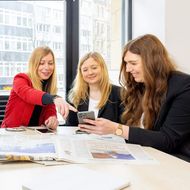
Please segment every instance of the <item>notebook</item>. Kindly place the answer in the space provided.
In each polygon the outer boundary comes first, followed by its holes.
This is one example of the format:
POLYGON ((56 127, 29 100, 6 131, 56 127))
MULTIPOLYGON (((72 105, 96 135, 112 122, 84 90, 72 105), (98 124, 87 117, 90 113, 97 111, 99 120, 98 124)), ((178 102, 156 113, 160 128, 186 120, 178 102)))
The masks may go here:
POLYGON ((60 190, 94 190, 119 190, 129 186, 129 179, 126 177, 121 177, 114 175, 110 175, 109 172, 105 173, 92 170, 82 167, 74 165, 66 165, 68 166, 56 167, 47 167, 47 173, 44 169, 42 170, 38 169, 38 171, 33 171, 34 175, 29 179, 23 183, 22 188, 22 190, 43 190, 41 189, 50 190, 55 190, 53 189, 60 190))

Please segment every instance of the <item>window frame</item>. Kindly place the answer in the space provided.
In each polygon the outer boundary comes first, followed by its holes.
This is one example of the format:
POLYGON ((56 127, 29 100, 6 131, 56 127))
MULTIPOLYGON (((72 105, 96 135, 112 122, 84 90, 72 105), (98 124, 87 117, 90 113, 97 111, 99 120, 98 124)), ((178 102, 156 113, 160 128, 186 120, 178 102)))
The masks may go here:
MULTIPOLYGON (((79 4, 79 0, 66 0, 66 51, 66 93, 67 95, 70 89, 71 89, 72 83, 76 75, 77 68, 79 57, 79 4)), ((120 44, 124 45, 128 40, 132 39, 132 0, 122 0, 122 27, 123 25, 122 32, 122 43, 120 44), (126 38, 126 33, 128 34, 126 38), (126 30, 127 27, 127 32, 126 30)))
POLYGON ((76 74, 77 64, 78 66, 79 52, 79 9, 79 1, 71 0, 67 0, 66 3, 66 94, 68 93, 71 87, 71 86, 76 74))

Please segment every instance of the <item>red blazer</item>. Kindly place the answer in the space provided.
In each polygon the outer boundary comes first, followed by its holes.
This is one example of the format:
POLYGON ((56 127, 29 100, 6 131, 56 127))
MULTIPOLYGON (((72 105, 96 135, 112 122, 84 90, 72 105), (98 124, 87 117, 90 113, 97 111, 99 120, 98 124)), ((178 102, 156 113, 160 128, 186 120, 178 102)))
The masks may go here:
POLYGON ((39 121, 39 125, 43 124, 47 118, 48 119, 51 116, 55 116, 57 117, 55 105, 53 104, 46 105, 42 105, 42 97, 45 92, 38 90, 34 89, 32 85, 32 83, 29 77, 24 73, 20 73, 15 76, 14 79, 13 83, 13 87, 10 94, 9 100, 7 104, 5 112, 5 116, 1 126, 2 128, 9 127, 17 127, 22 125, 24 126, 28 126, 31 117, 34 109, 35 105, 41 105, 42 107, 42 111, 40 115, 39 121))

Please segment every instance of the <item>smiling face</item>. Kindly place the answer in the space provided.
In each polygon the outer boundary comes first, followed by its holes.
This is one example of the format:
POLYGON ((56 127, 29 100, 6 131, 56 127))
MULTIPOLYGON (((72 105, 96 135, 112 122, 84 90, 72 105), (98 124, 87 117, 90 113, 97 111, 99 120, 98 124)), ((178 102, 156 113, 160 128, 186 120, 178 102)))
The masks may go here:
POLYGON ((136 82, 144 82, 143 64, 142 61, 141 56, 137 54, 132 53, 129 51, 128 50, 124 57, 124 61, 126 62, 126 72, 132 73, 131 74, 136 82))
POLYGON ((51 53, 49 53, 49 54, 43 57, 40 61, 37 72, 40 79, 41 80, 46 80, 50 78, 50 77, 53 73, 55 65, 54 62, 53 57, 51 53))
POLYGON ((99 83, 101 79, 101 68, 99 63, 95 61, 91 56, 90 58, 89 58, 85 61, 84 62, 81 67, 81 70, 82 76, 85 82, 86 82, 90 85, 99 84, 99 83))

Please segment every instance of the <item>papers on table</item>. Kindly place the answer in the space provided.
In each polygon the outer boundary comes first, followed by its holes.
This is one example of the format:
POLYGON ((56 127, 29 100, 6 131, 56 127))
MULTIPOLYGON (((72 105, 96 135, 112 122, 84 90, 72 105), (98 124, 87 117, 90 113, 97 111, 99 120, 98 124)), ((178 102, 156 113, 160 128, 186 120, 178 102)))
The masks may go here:
POLYGON ((153 163, 156 161, 143 150, 141 146, 131 144, 127 144, 123 141, 109 137, 86 136, 76 135, 41 135, 37 134, 30 135, 24 134, 6 135, 1 136, 0 141, 0 160, 20 160, 43 161, 49 160, 64 161, 72 163, 123 163, 153 163))
POLYGON ((136 163, 155 162, 155 160, 146 153, 144 151, 140 145, 127 144, 125 143, 110 141, 105 140, 89 139, 81 140, 83 139, 73 138, 61 137, 57 143, 57 147, 59 155, 58 156, 58 160, 64 160, 69 162, 80 163, 100 163, 128 163, 132 162, 136 163))
POLYGON ((99 172, 88 169, 74 165, 66 165, 68 166, 60 167, 50 167, 44 168, 44 170, 43 171, 39 169, 34 169, 30 170, 30 173, 28 177, 26 171, 25 173, 25 177, 22 183, 22 190, 39 190, 43 189, 50 190, 54 189, 59 190, 65 189, 74 190, 78 189, 85 190, 118 190, 128 186, 129 184, 129 180, 127 176, 123 177, 109 174, 109 173, 104 172, 99 172), (47 183, 47 181, 51 181, 51 183, 47 183), (41 178, 43 175, 43 179, 41 178), (34 175, 31 174, 33 173, 34 175))
POLYGON ((30 136, 26 135, 22 134, 24 135, 13 135, 15 136, 10 135, 6 135, 1 137, 0 140, 0 145, 1 143, 0 150, 0 160, 11 160, 9 161, 16 160, 51 160, 55 159, 55 158, 57 154, 56 146, 54 140, 50 138, 44 138, 37 136, 30 136))

